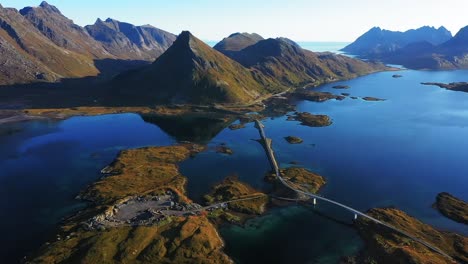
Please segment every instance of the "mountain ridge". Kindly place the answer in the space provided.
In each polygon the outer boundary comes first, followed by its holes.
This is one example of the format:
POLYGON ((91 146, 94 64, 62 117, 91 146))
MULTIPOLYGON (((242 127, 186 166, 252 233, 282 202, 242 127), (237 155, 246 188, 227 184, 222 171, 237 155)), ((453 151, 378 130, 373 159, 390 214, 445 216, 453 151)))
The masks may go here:
POLYGON ((360 37, 354 42, 343 49, 344 51, 355 54, 366 59, 380 60, 386 63, 399 64, 411 69, 430 69, 434 70, 443 69, 451 69, 468 68, 468 26, 463 28, 454 36, 448 37, 448 31, 443 27, 436 29, 432 27, 425 27, 414 30, 409 30, 405 32, 414 32, 418 31, 432 32, 436 31, 445 36, 441 39, 448 38, 447 40, 443 42, 431 42, 429 36, 424 40, 418 39, 410 41, 404 45, 396 44, 390 49, 375 49, 373 45, 381 42, 383 46, 388 45, 388 42, 382 42, 383 40, 376 36, 371 32, 386 31, 379 28, 373 28, 360 37), (372 45, 360 45, 368 39, 372 45))
MULTIPOLYGON (((101 42, 90 35, 87 29, 77 25, 71 20, 63 15, 58 8, 44 1, 37 7, 26 7, 20 10, 0 6, 0 43, 2 43, 0 63, 5 66, 0 69, 0 85, 9 85, 38 82, 55 82, 61 79, 91 77, 102 75, 110 76, 146 62, 151 62, 166 50, 172 43, 176 36, 168 32, 153 27, 145 26, 140 27, 125 23, 128 28, 134 29, 136 39, 141 40, 139 45, 126 46, 122 49, 108 49, 105 43, 101 42)), ((110 36, 115 35, 119 32, 111 31, 110 36)))

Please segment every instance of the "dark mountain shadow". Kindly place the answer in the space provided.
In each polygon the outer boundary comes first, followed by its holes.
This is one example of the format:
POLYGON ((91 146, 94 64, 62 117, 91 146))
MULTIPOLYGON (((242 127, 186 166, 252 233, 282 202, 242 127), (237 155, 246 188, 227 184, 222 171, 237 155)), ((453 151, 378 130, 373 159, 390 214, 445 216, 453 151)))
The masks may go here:
POLYGON ((130 60, 108 59, 102 59, 100 60, 95 60, 94 62, 95 66, 100 72, 99 78, 103 78, 107 80, 112 78, 121 73, 141 67, 152 63, 148 61, 138 60, 130 60))
POLYGON ((38 81, 34 83, 0 86, 0 109, 35 108, 55 108, 85 106, 112 106, 114 100, 110 99, 113 93, 112 88, 108 83, 115 76, 123 72, 133 70, 151 63, 147 61, 135 60, 102 59, 93 61, 100 72, 99 76, 94 76, 79 78, 66 78, 54 83, 38 81))
POLYGON ((144 121, 156 125, 169 135, 176 139, 178 141, 188 141, 202 144, 206 144, 210 141, 235 120, 235 118, 222 118, 217 116, 213 116, 199 115, 195 113, 193 114, 188 114, 180 116, 143 115, 141 115, 144 121))

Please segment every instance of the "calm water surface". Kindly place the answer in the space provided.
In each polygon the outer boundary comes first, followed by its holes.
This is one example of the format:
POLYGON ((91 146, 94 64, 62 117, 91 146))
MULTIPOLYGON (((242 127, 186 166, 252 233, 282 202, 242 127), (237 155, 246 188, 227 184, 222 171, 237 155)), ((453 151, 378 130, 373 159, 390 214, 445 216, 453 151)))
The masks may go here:
MULTIPOLYGON (((368 102, 361 100, 328 101, 323 103, 296 102, 300 111, 329 115, 333 120, 333 126, 322 128, 309 128, 287 120, 286 116, 265 120, 266 132, 271 138, 281 166, 286 167, 292 160, 326 177, 327 183, 321 194, 364 211, 375 206, 397 206, 420 219, 441 229, 455 231, 468 235, 467 228, 443 217, 431 207, 438 192, 446 191, 468 201, 468 165, 465 160, 468 155, 468 93, 447 91, 437 87, 420 85, 420 82, 442 82, 467 81, 468 71, 402 71, 403 78, 393 79, 393 72, 379 73, 340 83, 351 86, 350 90, 334 90, 331 83, 317 89, 336 93, 345 92, 357 97, 372 96, 387 99, 383 102, 368 102), (302 145, 289 145, 283 138, 289 135, 299 136, 305 140, 302 145)), ((176 143, 177 130, 169 128, 167 122, 162 127, 144 121, 139 115, 121 114, 95 117, 76 117, 60 122, 32 122, 0 126, 0 209, 5 217, 0 218, 0 259, 9 262, 22 256, 45 241, 61 218, 86 206, 73 198, 86 186, 100 177, 99 170, 114 159, 119 150, 133 147, 169 145, 176 143)), ((352 254, 362 248, 362 243, 350 224, 353 215, 320 202, 315 208, 295 206, 273 209, 266 215, 249 221, 245 227, 226 226, 220 231, 226 242, 226 251, 240 263, 336 263, 340 256, 352 254)), ((268 190, 269 185, 263 182, 263 176, 270 168, 262 148, 255 140, 259 134, 250 123, 244 129, 233 131, 218 126, 209 133, 211 139, 202 138, 208 143, 209 150, 180 164, 181 172, 189 178, 188 191, 191 198, 197 201, 212 185, 235 173, 242 180, 259 189, 268 190), (231 156, 214 153, 214 147, 225 142, 235 153, 231 156)))

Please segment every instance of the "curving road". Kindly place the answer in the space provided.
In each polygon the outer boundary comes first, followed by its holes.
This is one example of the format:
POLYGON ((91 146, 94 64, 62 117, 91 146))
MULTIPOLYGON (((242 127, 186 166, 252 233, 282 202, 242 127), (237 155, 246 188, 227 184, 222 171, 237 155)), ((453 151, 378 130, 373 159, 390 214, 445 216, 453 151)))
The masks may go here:
POLYGON ((271 165, 274 170, 277 177, 283 185, 291 190, 309 197, 327 202, 336 205, 349 211, 355 214, 370 220, 374 222, 384 226, 397 232, 425 246, 433 251, 442 255, 455 262, 452 257, 438 248, 408 233, 395 227, 348 206, 330 199, 308 192, 303 191, 295 188, 288 184, 281 175, 278 164, 274 155, 273 150, 271 144, 271 139, 267 138, 264 131, 264 126, 259 120, 255 120, 255 126, 259 131, 261 138, 261 142, 264 147, 271 165))

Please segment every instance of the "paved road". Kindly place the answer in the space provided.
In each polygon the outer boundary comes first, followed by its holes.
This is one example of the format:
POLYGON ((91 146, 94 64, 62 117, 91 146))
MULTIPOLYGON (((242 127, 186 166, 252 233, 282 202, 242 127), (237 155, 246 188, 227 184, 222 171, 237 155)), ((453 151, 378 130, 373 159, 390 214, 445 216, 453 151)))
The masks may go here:
POLYGON ((255 120, 255 126, 259 131, 261 137, 262 143, 264 147, 271 165, 274 170, 277 177, 284 186, 296 192, 318 200, 320 200, 336 205, 349 211, 355 214, 387 227, 423 245, 437 253, 442 255, 455 262, 452 257, 444 252, 438 248, 410 234, 391 225, 381 221, 355 209, 343 204, 327 198, 308 192, 303 191, 295 188, 288 184, 281 175, 271 144, 271 139, 267 138, 264 131, 264 126, 259 120, 255 120))

